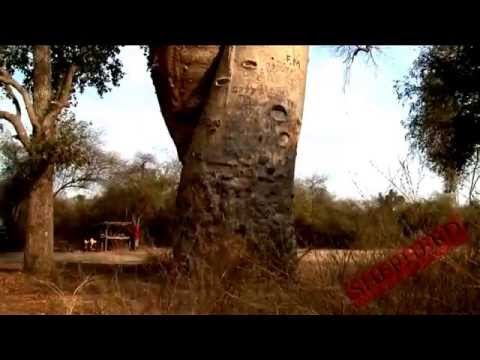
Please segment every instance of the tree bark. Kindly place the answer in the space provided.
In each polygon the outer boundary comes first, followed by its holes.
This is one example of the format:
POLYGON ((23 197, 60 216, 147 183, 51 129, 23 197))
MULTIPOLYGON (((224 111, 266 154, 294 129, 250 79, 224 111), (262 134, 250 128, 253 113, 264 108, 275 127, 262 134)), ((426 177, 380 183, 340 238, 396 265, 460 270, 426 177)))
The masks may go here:
MULTIPOLYGON (((26 241, 24 255, 24 271, 39 273, 47 273, 53 268, 53 246, 54 242, 53 225, 53 180, 54 168, 52 164, 39 164, 40 171, 34 171, 28 202, 27 212, 26 241)), ((34 110, 38 118, 40 128, 32 136, 35 142, 40 143, 54 134, 54 128, 45 127, 43 121, 48 111, 51 99, 51 63, 49 46, 34 46, 33 54, 34 62, 33 85, 33 94, 34 110)))
POLYGON ((151 49, 153 57, 152 76, 164 118, 177 148, 183 168, 177 196, 178 225, 174 241, 174 252, 177 258, 202 258, 213 266, 222 269, 245 257, 252 257, 269 266, 285 271, 292 269, 296 259, 296 245, 292 209, 294 170, 297 144, 302 118, 309 48, 302 46, 169 46, 151 49))
POLYGON ((456 206, 458 205, 458 195, 459 179, 459 175, 453 170, 452 170, 445 176, 444 183, 445 193, 448 197, 453 205, 456 206))
POLYGON ((24 260, 24 267, 26 271, 38 273, 47 273, 52 269, 53 263, 53 232, 54 228, 53 217, 53 165, 49 165, 47 169, 45 170, 36 178, 29 195, 27 211, 26 242, 24 260))

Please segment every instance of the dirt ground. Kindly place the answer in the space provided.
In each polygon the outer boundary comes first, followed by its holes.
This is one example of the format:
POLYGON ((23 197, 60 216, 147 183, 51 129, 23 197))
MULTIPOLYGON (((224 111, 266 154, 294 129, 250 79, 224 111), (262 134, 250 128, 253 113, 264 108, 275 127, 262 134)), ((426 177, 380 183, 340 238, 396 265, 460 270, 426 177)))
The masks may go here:
MULTIPOLYGON (((0 314, 62 314, 69 313, 69 307, 73 311, 73 305, 77 299, 73 295, 75 284, 72 285, 71 291, 64 291, 53 284, 45 282, 30 275, 21 272, 23 265, 23 252, 18 252, 0 254, 0 314)), ((147 264, 157 259, 170 256, 171 252, 170 248, 148 248, 135 251, 121 250, 106 252, 58 252, 54 254, 55 261, 60 264, 69 265, 102 265, 109 267, 147 264)), ((336 250, 316 250, 307 252, 299 250, 300 264, 299 271, 304 271, 312 265, 327 262, 335 262, 345 258, 355 261, 371 256, 373 252, 336 250)), ((98 306, 95 299, 91 297, 82 299, 82 306, 85 310, 85 303, 98 306)), ((97 309, 92 312, 98 313, 97 309)))
MULTIPOLYGON (((134 251, 122 250, 110 252, 59 252, 54 255, 60 269, 57 279, 45 281, 22 272, 23 260, 23 253, 0 253, 0 314, 99 314, 122 313, 133 314, 164 313, 180 312, 209 313, 212 300, 206 297, 200 307, 198 297, 203 295, 202 290, 192 294, 169 283, 168 276, 162 279, 158 269, 150 268, 150 264, 155 265, 161 259, 168 258, 171 254, 169 248, 157 248, 134 251), (146 276, 135 270, 141 268, 147 268, 146 276), (96 280, 88 284, 91 273, 96 280), (161 290, 162 286, 169 286, 170 291, 161 290), (125 269, 134 269, 131 273, 125 269)), ((300 261, 298 271, 301 279, 305 280, 330 302, 335 305, 344 301, 344 293, 341 281, 343 275, 357 271, 358 267, 377 261, 390 253, 390 251, 330 250, 316 250, 312 251, 299 251, 300 261)), ((293 308, 292 312, 303 311, 300 307, 293 308)), ((264 309, 269 307, 269 300, 265 300, 264 309)), ((268 290, 263 297, 270 296, 272 290, 268 290)), ((226 295, 234 297, 235 293, 226 295)))

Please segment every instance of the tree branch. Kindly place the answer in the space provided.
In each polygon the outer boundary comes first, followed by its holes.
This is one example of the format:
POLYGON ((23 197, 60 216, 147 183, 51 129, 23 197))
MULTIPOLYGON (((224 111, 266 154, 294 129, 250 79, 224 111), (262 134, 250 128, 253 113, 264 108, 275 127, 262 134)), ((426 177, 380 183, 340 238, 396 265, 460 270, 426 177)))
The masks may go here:
POLYGON ((17 134, 18 138, 28 152, 30 151, 30 140, 25 128, 21 122, 20 117, 16 116, 16 115, 9 112, 4 111, 0 111, 0 119, 4 119, 8 121, 9 123, 13 125, 17 134))
POLYGON ((64 76, 61 88, 59 92, 55 101, 52 101, 52 108, 47 114, 44 121, 46 127, 51 126, 55 118, 61 113, 62 109, 69 105, 69 99, 72 91, 73 83, 73 79, 78 67, 72 63, 69 68, 67 72, 64 76))
POLYGON ((369 56, 375 67, 377 66, 373 55, 373 51, 380 51, 380 48, 378 46, 370 45, 363 45, 345 46, 337 46, 336 50, 337 54, 343 57, 343 61, 345 65, 345 71, 344 78, 343 91, 345 91, 347 86, 350 81, 350 77, 351 69, 353 65, 355 59, 360 53, 364 53, 369 56))
POLYGON ((75 180, 73 180, 68 182, 67 182, 63 184, 58 188, 54 191, 53 197, 56 198, 58 195, 60 193, 68 188, 77 187, 83 188, 81 186, 75 185, 75 180))
POLYGON ((19 118, 21 118, 21 109, 20 104, 17 98, 13 92, 10 86, 11 85, 3 84, 2 84, 7 94, 7 97, 11 99, 16 109, 16 116, 19 118))
POLYGON ((480 149, 476 149, 475 157, 475 161, 471 177, 471 182, 469 192, 469 204, 471 205, 473 202, 473 196, 480 176, 476 175, 480 162, 480 149))
POLYGON ((91 177, 87 175, 83 176, 81 176, 77 178, 73 178, 62 183, 54 192, 54 196, 55 198, 58 194, 67 189, 77 188, 80 189, 87 189, 88 187, 88 183, 93 183, 102 179, 99 177, 91 177))
POLYGON ((4 69, 0 68, 0 82, 8 86, 9 85, 16 89, 21 95, 27 111, 29 119, 32 125, 35 130, 39 130, 39 124, 37 116, 34 110, 33 102, 31 97, 29 93, 21 84, 14 80, 8 71, 4 69))

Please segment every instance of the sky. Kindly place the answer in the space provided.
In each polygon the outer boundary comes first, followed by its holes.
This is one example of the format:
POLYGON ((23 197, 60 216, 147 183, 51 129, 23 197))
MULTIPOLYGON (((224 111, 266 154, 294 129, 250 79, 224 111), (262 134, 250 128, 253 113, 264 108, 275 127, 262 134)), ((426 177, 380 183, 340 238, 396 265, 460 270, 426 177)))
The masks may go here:
MULTIPOLYGON (((342 59, 336 56, 331 47, 311 46, 308 69, 305 105, 297 155, 296 177, 307 177, 315 174, 327 176, 327 188, 339 198, 359 199, 387 191, 389 187, 388 181, 380 173, 394 173, 399 168, 398 161, 406 157, 409 145, 405 140, 405 131, 400 121, 406 118, 407 110, 399 102, 393 88, 394 82, 406 75, 418 53, 418 47, 400 46, 384 46, 381 53, 376 54, 376 66, 366 62, 366 58, 358 58, 352 67, 349 84, 344 90, 345 68, 342 59)), ((119 87, 115 88, 101 99, 92 88, 81 95, 75 112, 78 119, 92 121, 95 127, 102 130, 105 149, 117 152, 125 158, 131 158, 138 151, 153 153, 161 160, 175 157, 176 152, 161 115, 154 88, 146 66, 146 60, 141 49, 133 45, 122 48, 121 57, 126 75, 122 80, 119 87)), ((441 190, 441 180, 428 171, 420 187, 420 196, 428 196, 441 190)))
MULTIPOLYGON (((401 79, 407 74, 418 54, 420 48, 405 46, 385 46, 375 56, 375 64, 367 61, 368 57, 358 58, 354 63, 350 73, 350 80, 345 89, 345 65, 342 58, 335 56, 333 50, 325 47, 311 47, 308 73, 303 125, 299 142, 296 173, 296 177, 305 177, 315 173, 328 176, 327 188, 340 198, 352 198, 357 199, 386 191, 390 186, 384 175, 392 174, 394 177, 399 167, 399 160, 405 159, 408 153, 409 145, 405 139, 406 131, 400 123, 407 117, 408 108, 402 106, 398 99, 394 90, 394 82, 401 79)), ((426 197, 442 189, 440 178, 425 169, 425 176, 419 187, 419 195, 426 197)), ((418 161, 411 161, 414 184, 420 180, 418 161)))

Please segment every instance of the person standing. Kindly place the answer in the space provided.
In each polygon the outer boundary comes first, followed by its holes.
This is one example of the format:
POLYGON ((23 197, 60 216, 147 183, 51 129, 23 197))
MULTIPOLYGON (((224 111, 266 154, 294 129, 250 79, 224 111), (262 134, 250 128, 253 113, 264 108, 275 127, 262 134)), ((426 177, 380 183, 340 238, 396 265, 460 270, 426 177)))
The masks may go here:
POLYGON ((133 228, 133 237, 132 246, 132 250, 136 250, 139 246, 140 236, 141 236, 140 225, 139 223, 134 223, 133 228))

